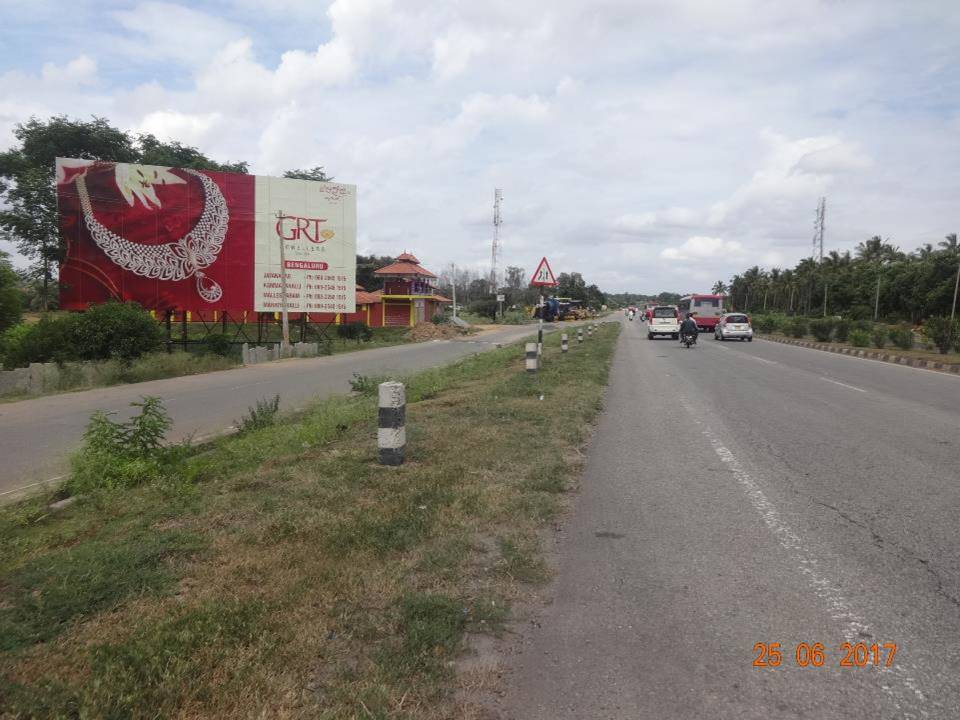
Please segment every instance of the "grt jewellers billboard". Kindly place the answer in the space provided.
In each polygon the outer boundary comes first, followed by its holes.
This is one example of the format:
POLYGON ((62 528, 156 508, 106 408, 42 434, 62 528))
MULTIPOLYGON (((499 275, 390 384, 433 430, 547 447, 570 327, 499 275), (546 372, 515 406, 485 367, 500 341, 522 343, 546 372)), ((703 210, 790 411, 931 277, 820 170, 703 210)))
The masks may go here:
POLYGON ((56 165, 59 230, 68 250, 60 272, 62 309, 83 309, 91 304, 110 300, 135 301, 150 309, 255 311, 278 312, 285 302, 290 312, 355 312, 356 188, 351 185, 188 169, 58 158, 56 165))

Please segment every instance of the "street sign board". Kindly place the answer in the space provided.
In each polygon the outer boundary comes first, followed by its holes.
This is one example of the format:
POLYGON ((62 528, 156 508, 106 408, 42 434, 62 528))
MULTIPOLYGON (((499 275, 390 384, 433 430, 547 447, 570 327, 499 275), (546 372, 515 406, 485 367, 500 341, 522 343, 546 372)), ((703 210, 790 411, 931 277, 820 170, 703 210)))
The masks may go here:
POLYGON ((556 286, 558 284, 546 258, 547 257, 543 257, 540 262, 530 281, 530 285, 535 286, 556 286))
POLYGON ((496 299, 497 302, 504 302, 505 300, 505 295, 503 294, 497 294, 496 299))

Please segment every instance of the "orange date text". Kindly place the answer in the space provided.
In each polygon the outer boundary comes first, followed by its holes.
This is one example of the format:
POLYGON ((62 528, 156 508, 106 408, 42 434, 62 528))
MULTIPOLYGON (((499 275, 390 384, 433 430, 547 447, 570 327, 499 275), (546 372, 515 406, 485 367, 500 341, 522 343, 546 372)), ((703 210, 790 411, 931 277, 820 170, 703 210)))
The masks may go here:
POLYGON ((893 642, 873 643, 860 642, 856 643, 845 642, 831 652, 822 642, 802 642, 791 648, 782 648, 780 642, 757 642, 753 648, 754 656, 753 667, 774 668, 782 665, 786 654, 788 661, 800 667, 822 667, 826 665, 847 668, 880 667, 892 667, 898 646, 893 642))

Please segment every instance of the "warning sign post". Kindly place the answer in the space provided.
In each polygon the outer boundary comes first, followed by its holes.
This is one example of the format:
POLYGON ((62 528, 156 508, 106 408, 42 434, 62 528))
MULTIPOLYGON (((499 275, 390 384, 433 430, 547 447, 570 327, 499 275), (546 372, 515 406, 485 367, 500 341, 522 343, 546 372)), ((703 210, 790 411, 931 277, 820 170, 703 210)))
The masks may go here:
MULTIPOLYGON (((545 256, 544 255, 531 278, 529 285, 539 287, 554 287, 558 285, 552 270, 545 256)), ((544 298, 542 292, 539 298, 538 345, 537 343, 538 357, 542 355, 543 330, 544 298)))

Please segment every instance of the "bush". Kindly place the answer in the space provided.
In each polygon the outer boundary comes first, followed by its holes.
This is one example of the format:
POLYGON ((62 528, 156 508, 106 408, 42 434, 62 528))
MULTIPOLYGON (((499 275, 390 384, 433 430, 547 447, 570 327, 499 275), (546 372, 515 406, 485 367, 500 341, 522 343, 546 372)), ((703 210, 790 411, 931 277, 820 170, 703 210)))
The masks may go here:
POLYGON ((870 342, 870 334, 865 330, 859 329, 855 329, 850 332, 849 337, 850 343, 856 347, 867 347, 870 342))
POLYGON ((467 312, 488 318, 493 321, 497 320, 498 302, 494 299, 487 299, 485 300, 479 300, 471 302, 467 307, 467 312))
POLYGON ((847 319, 838 319, 834 326, 834 337, 837 342, 847 342, 851 327, 851 322, 847 319))
POLYGON ((431 322, 436 325, 442 325, 447 323, 447 319, 445 315, 441 313, 436 313, 431 317, 431 322))
POLYGON ((760 333, 769 334, 777 332, 783 324, 783 319, 775 315, 758 315, 754 320, 753 324, 760 333))
POLYGON ((163 445, 163 440, 172 423, 159 397, 144 397, 141 401, 130 404, 141 412, 122 424, 111 420, 110 415, 100 411, 94 413, 85 431, 82 448, 71 458, 72 475, 68 483, 68 489, 75 493, 100 488, 114 489, 131 487, 162 478, 169 472, 178 453, 178 448, 169 448, 163 445))
POLYGON ((896 347, 902 350, 910 350, 913 346, 913 332, 909 325, 902 324, 889 329, 889 339, 896 347))
POLYGON ((213 333, 206 336, 203 341, 202 347, 203 353, 226 357, 234 352, 232 342, 229 336, 221 333, 213 333))
POLYGON ((140 305, 131 302, 121 303, 113 301, 89 307, 84 313, 73 316, 72 335, 72 354, 79 359, 93 360, 113 358, 128 362, 147 352, 158 349, 163 341, 160 326, 140 305))
POLYGON ((807 328, 807 321, 801 317, 792 317, 784 324, 784 331, 793 338, 802 338, 806 334, 807 328))
POLYGON ((924 332, 929 341, 933 343, 941 354, 945 354, 949 352, 952 346, 960 344, 960 321, 955 320, 951 326, 950 318, 941 316, 928 317, 923 326, 924 332))
POLYGON ((811 333, 818 342, 829 342, 833 333, 835 322, 832 318, 818 318, 810 321, 809 328, 811 333))
POLYGON ((501 324, 512 325, 520 325, 530 323, 531 321, 529 314, 518 310, 504 311, 504 313, 501 319, 501 324))
POLYGON ((372 329, 362 322, 358 321, 347 323, 337 326, 337 333, 339 338, 355 340, 357 343, 370 341, 373 337, 373 333, 372 329))
POLYGON ((888 338, 888 327, 878 323, 873 328, 871 332, 871 340, 875 348, 882 349, 885 345, 888 338))
POLYGON ((385 376, 370 376, 364 375, 354 372, 352 377, 349 382, 353 391, 363 395, 371 396, 377 394, 380 383, 387 381, 385 376))
POLYGON ((22 312, 21 294, 18 288, 18 278, 7 258, 6 253, 0 251, 0 332, 18 324, 21 320, 22 312))
POLYGON ((258 400, 255 407, 249 407, 247 416, 237 422, 238 432, 243 434, 274 425, 279 409, 280 397, 277 393, 272 400, 263 399, 258 400))
POLYGON ((76 358, 73 342, 75 322, 78 317, 74 315, 58 316, 44 315, 37 324, 15 326, 3 334, 4 366, 8 368, 24 367, 33 362, 64 362, 76 358))

